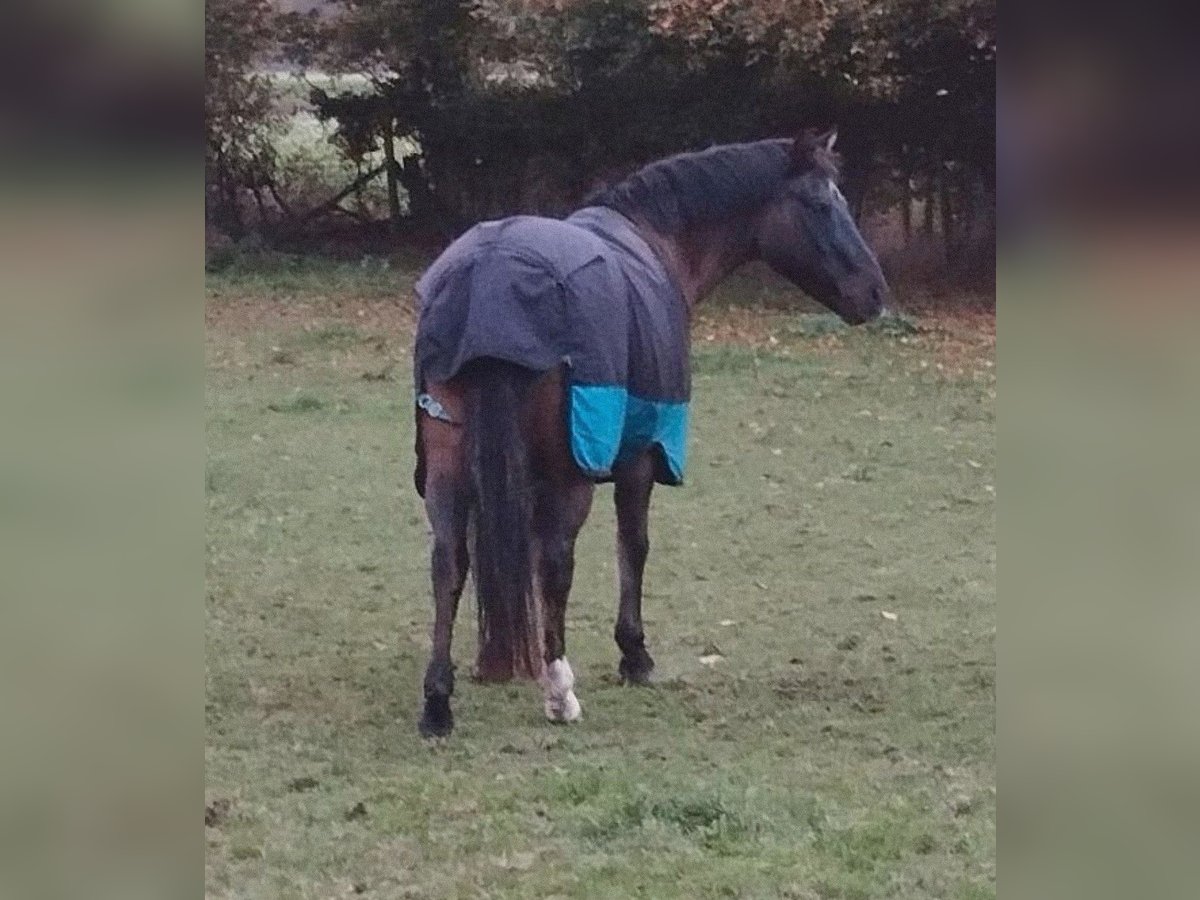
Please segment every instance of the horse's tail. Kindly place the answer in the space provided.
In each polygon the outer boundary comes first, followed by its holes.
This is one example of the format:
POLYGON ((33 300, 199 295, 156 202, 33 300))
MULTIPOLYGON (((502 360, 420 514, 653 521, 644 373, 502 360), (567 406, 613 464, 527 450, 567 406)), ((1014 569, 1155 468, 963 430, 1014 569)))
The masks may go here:
POLYGON ((472 558, 479 622, 479 648, 476 673, 482 680, 505 680, 514 676, 539 677, 543 663, 540 615, 533 589, 530 556, 530 527, 531 493, 528 458, 520 421, 529 387, 537 375, 530 370, 495 359, 477 361, 470 369, 466 428, 475 525, 472 558))

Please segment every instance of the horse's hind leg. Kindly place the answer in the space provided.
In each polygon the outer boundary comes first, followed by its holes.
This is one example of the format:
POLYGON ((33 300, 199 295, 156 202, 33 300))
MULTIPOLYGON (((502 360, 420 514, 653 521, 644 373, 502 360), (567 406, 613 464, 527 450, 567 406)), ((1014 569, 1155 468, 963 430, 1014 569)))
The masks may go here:
POLYGON ((431 570, 435 609, 431 658, 424 678, 424 706, 419 725, 420 734, 427 737, 445 736, 453 729, 453 721, 450 700, 454 687, 454 670, 451 658, 451 646, 454 621, 469 566, 467 543, 470 491, 462 461, 461 431, 454 426, 431 420, 421 422, 425 469, 424 489, 426 509, 432 533, 431 570))
POLYGON ((614 493, 618 527, 619 609, 614 635, 622 654, 618 672, 625 681, 636 684, 648 684, 655 663, 646 649, 642 620, 642 588, 644 568, 649 549, 648 530, 648 514, 650 498, 654 482, 654 451, 647 451, 614 471, 615 488, 614 493))
POLYGON ((546 669, 542 679, 546 717, 552 721, 567 722, 578 720, 582 710, 574 691, 574 675, 565 654, 565 616, 567 602, 573 579, 576 538, 590 510, 595 486, 580 476, 565 481, 544 481, 540 483, 534 523, 536 571, 536 587, 540 595, 543 623, 546 669))
POLYGON ((573 577, 576 538, 591 508, 594 486, 575 465, 570 447, 565 404, 566 390, 563 370, 559 369, 547 374, 537 385, 529 409, 526 434, 534 476, 533 541, 534 584, 542 619, 545 668, 541 681, 545 697, 545 712, 550 721, 574 721, 582 711, 573 690, 574 676, 565 655, 565 612, 573 577))
POLYGON ((426 504, 432 528, 431 570, 435 607, 432 654, 424 680, 424 706, 418 729, 425 737, 448 735, 454 726, 450 700, 454 688, 454 669, 451 657, 451 649, 453 626, 468 567, 466 538, 468 507, 465 484, 432 481, 428 483, 426 504))

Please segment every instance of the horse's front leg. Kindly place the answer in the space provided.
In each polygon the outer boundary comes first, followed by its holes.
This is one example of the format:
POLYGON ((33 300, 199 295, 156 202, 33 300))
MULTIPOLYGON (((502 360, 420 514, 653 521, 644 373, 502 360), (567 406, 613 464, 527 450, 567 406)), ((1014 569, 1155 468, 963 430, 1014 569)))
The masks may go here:
POLYGON ((614 636, 622 655, 619 665, 619 674, 625 681, 635 684, 648 684, 655 663, 646 649, 641 613, 643 573, 649 548, 648 531, 649 502, 654 482, 654 452, 652 448, 614 471, 615 490, 614 494, 618 529, 619 607, 614 636))

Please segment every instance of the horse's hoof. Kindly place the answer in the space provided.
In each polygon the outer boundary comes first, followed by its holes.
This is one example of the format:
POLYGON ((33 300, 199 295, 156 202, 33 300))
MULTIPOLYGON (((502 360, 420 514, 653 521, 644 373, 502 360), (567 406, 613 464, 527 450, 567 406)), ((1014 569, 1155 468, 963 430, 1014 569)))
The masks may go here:
POLYGON ((543 687, 545 694, 544 708, 547 719, 552 722, 565 723, 577 721, 581 716, 581 706, 573 690, 574 676, 569 663, 564 657, 550 663, 543 677, 543 687))
POLYGON ((627 657, 622 657, 619 664, 619 675, 624 683, 640 686, 653 686, 653 674, 655 665, 653 659, 643 649, 639 658, 631 660, 627 657))
POLYGON ((548 720, 555 723, 570 723, 580 720, 582 712, 581 706, 575 694, 571 690, 563 699, 554 701, 547 699, 545 703, 545 713, 548 720))
POLYGON ((453 732, 453 716, 439 719, 425 714, 421 718, 418 724, 418 729, 421 737, 428 739, 446 737, 453 732))
POLYGON ((453 716, 449 703, 449 698, 443 697, 433 697, 426 700, 425 707, 418 724, 419 733, 424 738, 430 738, 445 737, 451 734, 454 725, 453 716))

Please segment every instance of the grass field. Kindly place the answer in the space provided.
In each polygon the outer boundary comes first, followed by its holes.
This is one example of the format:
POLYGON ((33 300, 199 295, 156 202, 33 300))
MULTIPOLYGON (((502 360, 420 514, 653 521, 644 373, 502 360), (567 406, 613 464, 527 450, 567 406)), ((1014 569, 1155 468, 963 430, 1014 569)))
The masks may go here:
POLYGON ((457 731, 448 741, 424 742, 415 727, 430 617, 424 517, 411 484, 413 420, 408 369, 410 273, 360 267, 286 275, 211 275, 207 303, 207 894, 212 897, 764 898, 991 897, 995 894, 994 643, 994 382, 990 342, 934 328, 845 330, 825 318, 770 311, 712 309, 697 323, 692 443, 687 486, 655 492, 646 602, 647 639, 660 667, 656 689, 624 688, 615 679, 615 570, 610 488, 602 488, 581 541, 567 637, 585 717, 576 727, 547 725, 535 685, 479 686, 464 676, 474 651, 473 604, 465 602, 457 634, 457 731))

